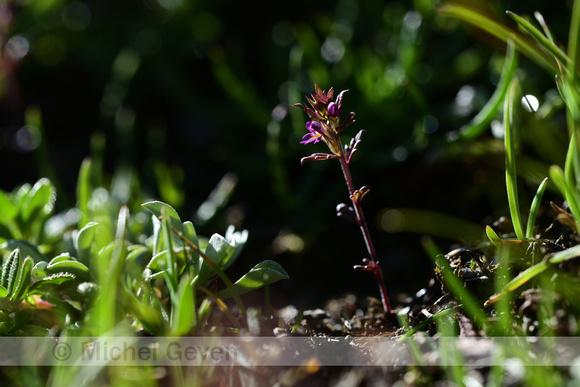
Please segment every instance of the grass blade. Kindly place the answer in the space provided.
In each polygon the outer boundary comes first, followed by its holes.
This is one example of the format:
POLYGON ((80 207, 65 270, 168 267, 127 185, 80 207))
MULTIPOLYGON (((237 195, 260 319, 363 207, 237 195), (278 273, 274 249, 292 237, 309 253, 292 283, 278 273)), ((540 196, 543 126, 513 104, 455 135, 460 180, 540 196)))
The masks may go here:
POLYGON ((514 134, 511 126, 513 113, 513 103, 515 96, 515 92, 518 85, 517 77, 510 84, 504 105, 505 148, 506 158, 505 162, 506 166, 506 185, 510 212, 514 229, 519 240, 524 240, 525 236, 519 209, 519 202, 517 186, 517 177, 515 157, 515 145, 514 134))
POLYGON ((530 211, 527 223, 525 238, 529 239, 533 237, 533 229, 534 231, 536 217, 540 206, 541 200, 545 191, 548 182, 548 178, 545 178, 540 185, 535 195, 530 208, 530 211))
POLYGON ((488 128, 490 123, 494 119, 499 108, 507 93, 510 82, 513 79, 518 62, 515 47, 512 41, 508 41, 507 51, 499 82, 492 96, 478 114, 474 117, 472 121, 461 129, 461 134, 459 138, 466 139, 470 139, 479 136, 482 132, 488 128))
POLYGON ((464 6, 452 4, 444 4, 439 7, 439 13, 468 23, 471 25, 481 29, 505 42, 513 40, 517 49, 540 66, 552 73, 558 73, 559 69, 553 58, 538 48, 536 43, 530 37, 524 36, 517 31, 484 15, 478 10, 464 6))
POLYGON ((580 1, 574 1, 571 19, 569 32, 568 47, 568 55, 571 60, 568 69, 570 74, 576 79, 576 72, 578 69, 578 64, 580 52, 579 47, 580 41, 579 37, 580 29, 580 1))
POLYGON ((510 11, 507 11, 507 14, 533 38, 538 44, 544 50, 555 58, 558 62, 563 64, 567 66, 570 64, 570 60, 562 50, 558 47, 547 37, 535 27, 528 21, 520 16, 510 11))

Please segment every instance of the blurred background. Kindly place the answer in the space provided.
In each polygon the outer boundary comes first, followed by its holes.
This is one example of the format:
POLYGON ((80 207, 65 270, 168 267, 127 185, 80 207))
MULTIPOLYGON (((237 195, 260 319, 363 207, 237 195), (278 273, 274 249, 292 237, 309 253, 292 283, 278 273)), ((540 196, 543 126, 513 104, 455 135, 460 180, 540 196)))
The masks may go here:
MULTIPOLYGON (((59 211, 75 205, 75 186, 82 159, 90 156, 104 172, 98 183, 108 186, 120 202, 156 198, 172 204, 184 220, 194 220, 200 234, 224 233, 228 223, 250 231, 249 243, 230 274, 233 279, 264 259, 278 260, 292 278, 274 285, 271 293, 275 307, 291 303, 305 308, 321 306, 326 299, 349 292, 379 297, 372 274, 351 270, 366 254, 358 227, 335 217, 335 205, 349 200, 338 162, 299 163, 301 157, 324 150, 322 144, 300 146, 306 115, 292 104, 304 101, 316 82, 324 89, 347 90, 343 110, 356 112, 356 121, 343 136, 345 143, 361 129, 368 130, 351 167, 356 185, 372 188, 363 205, 393 301, 426 285, 433 266, 420 244, 421 234, 432 234, 443 251, 476 244, 486 225, 507 214, 502 140, 489 129, 473 141, 452 141, 494 93, 504 61, 505 45, 486 34, 437 15, 437 0, 398 1, 358 0, 270 2, 159 0, 122 1, 102 0, 0 0, 0 189, 9 191, 46 175, 58 186, 59 211), (418 209, 418 220, 398 208, 418 209)), ((521 145, 531 155, 540 154, 561 165, 568 136, 551 75, 521 57, 520 75, 525 93, 536 96, 540 104, 547 107, 550 120, 531 121, 532 113, 521 115, 522 137, 543 133, 550 144, 521 145)), ((572 1, 495 1, 465 2, 515 29, 505 10, 528 16, 539 9, 559 42, 566 42, 572 1)), ((535 177, 521 184, 522 201, 528 204, 546 167, 528 160, 535 177)))

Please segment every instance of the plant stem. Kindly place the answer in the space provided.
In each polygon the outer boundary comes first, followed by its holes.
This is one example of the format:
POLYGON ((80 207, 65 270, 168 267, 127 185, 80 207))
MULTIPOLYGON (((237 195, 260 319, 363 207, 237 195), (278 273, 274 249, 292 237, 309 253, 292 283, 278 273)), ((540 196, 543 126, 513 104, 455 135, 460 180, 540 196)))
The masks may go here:
MULTIPOLYGON (((381 299, 385 313, 390 314, 391 310, 389 299, 386 290, 386 288, 382 271, 378 263, 377 255, 372 242, 367 224, 361 207, 359 201, 351 200, 362 235, 370 257, 370 263, 363 266, 364 270, 372 271, 376 277, 378 282, 381 295, 381 299)), ((353 183, 351 174, 349 168, 349 164, 344 153, 342 150, 339 159, 349 192, 351 199, 356 191, 353 183)))

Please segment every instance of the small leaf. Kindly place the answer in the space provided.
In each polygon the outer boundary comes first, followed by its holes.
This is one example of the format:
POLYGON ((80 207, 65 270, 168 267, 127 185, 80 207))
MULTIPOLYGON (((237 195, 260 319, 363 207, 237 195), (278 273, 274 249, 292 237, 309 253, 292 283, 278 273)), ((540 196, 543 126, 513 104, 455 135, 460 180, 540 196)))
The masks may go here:
POLYGON ((172 244, 175 246, 182 246, 183 242, 180 237, 175 233, 184 233, 182 222, 174 208, 167 204, 159 201, 150 201, 141 205, 153 213, 157 218, 157 219, 161 220, 165 210, 165 212, 169 218, 169 222, 173 230, 170 230, 170 234, 172 238, 172 244))
POLYGON ((533 229, 534 231, 536 217, 540 207, 541 200, 545 191, 548 182, 548 178, 545 178, 540 185, 532 202, 528 219, 527 224, 525 238, 533 238, 533 229))
POLYGON ((3 216, 0 216, 0 223, 7 224, 14 220, 17 214, 18 214, 18 210, 16 206, 8 196, 2 191, 0 191, 0 212, 3 216))
POLYGON ((211 260, 220 266, 223 266, 224 260, 229 259, 229 257, 235 248, 228 242, 226 238, 218 234, 213 234, 210 239, 206 248, 205 253, 211 260))
POLYGON ((33 283, 30 287, 28 293, 31 294, 43 294, 52 291, 57 288, 67 287, 73 283, 77 278, 73 273, 65 272, 59 272, 48 276, 38 281, 33 283))
POLYGON ((363 186, 363 187, 355 191, 351 197, 350 197, 352 202, 356 205, 360 204, 360 203, 362 199, 370 190, 367 186, 363 186))
POLYGON ((7 295, 8 293, 6 288, 0 285, 0 298, 4 298, 8 296, 7 295))
POLYGON ((19 268, 16 279, 15 284, 12 290, 10 297, 13 300, 20 300, 25 296, 30 285, 31 279, 31 274, 33 267, 33 260, 29 257, 27 257, 19 268))
POLYGON ((515 21, 537 42, 540 47, 548 53, 552 55, 558 62, 565 66, 570 66, 570 60, 563 51, 552 42, 550 41, 549 37, 547 37, 535 27, 528 21, 520 16, 510 11, 507 11, 508 16, 509 16, 515 21))
POLYGON ((44 278, 48 276, 47 272, 46 271, 46 267, 48 266, 48 262, 44 261, 42 261, 35 264, 32 270, 32 276, 37 280, 43 279, 44 278))
POLYGON ((74 258, 72 258, 68 252, 66 252, 54 257, 49 263, 49 265, 53 265, 59 262, 73 260, 77 260, 74 258))
POLYGON ((12 294, 12 291, 16 277, 21 261, 21 254, 18 248, 12 252, 4 262, 2 268, 2 275, 0 280, 0 284, 7 289, 8 294, 12 294))
POLYGON ((171 333, 174 336, 182 336, 186 334, 191 330, 195 323, 196 313, 195 309, 194 288, 191 283, 189 276, 183 275, 179 284, 177 292, 177 302, 174 303, 172 312, 171 333))
POLYGON ((247 230, 235 231, 235 227, 232 225, 230 225, 227 230, 225 234, 225 238, 235 249, 232 255, 229 259, 227 263, 223 266, 223 270, 225 270, 229 267, 236 261, 243 249, 243 248, 247 241, 249 234, 247 230))
POLYGON ((82 163, 80 168, 78 177, 77 182, 76 193, 77 197, 78 207, 82 214, 80 222, 80 225, 83 226, 86 224, 88 216, 88 203, 90 199, 91 195, 91 184, 92 160, 89 158, 85 158, 82 163))
POLYGON ((49 276, 53 274, 62 273, 64 272, 73 274, 80 280, 84 281, 90 279, 90 274, 89 270, 85 265, 78 261, 74 260, 61 260, 53 264, 52 261, 47 266, 45 270, 49 276))
POLYGON ((91 248, 93 245, 94 236, 96 228, 99 224, 94 222, 88 222, 78 233, 74 241, 75 246, 78 255, 79 261, 87 263, 90 261, 91 253, 91 248))
POLYGON ((362 136, 366 133, 366 130, 362 129, 364 130, 359 131, 355 137, 351 139, 349 145, 345 146, 345 155, 347 160, 347 164, 350 164, 350 161, 352 157, 357 150, 359 145, 362 140, 362 136))
POLYGON ((240 295, 283 279, 289 279, 289 277, 285 270, 277 262, 266 260, 256 265, 246 274, 233 284, 232 289, 225 289, 217 293, 218 298, 225 299, 231 297, 233 291, 238 295, 240 295))
POLYGON ((501 239, 493 229, 490 225, 486 226, 486 233, 489 239, 494 246, 498 248, 502 245, 501 244, 499 241, 501 241, 501 239))
POLYGON ((49 180, 45 178, 41 178, 31 189, 28 193, 22 209, 22 221, 28 224, 38 217, 44 218, 45 217, 52 212, 56 199, 56 189, 49 180))
POLYGON ((310 161, 322 161, 331 159, 336 158, 338 158, 338 156, 333 154, 320 153, 316 153, 309 156, 305 157, 302 158, 300 162, 301 164, 302 165, 310 161))

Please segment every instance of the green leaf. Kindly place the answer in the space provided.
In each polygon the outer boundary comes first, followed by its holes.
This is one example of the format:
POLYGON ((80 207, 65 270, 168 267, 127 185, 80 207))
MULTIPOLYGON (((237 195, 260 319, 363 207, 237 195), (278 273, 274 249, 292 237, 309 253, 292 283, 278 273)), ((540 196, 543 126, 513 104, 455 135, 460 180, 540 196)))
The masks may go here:
POLYGON ((172 310, 171 333, 172 336, 181 336, 187 334, 195 325, 196 316, 195 305, 194 288, 191 283, 190 279, 188 275, 184 275, 181 279, 177 291, 177 295, 176 302, 172 305, 173 309, 172 310))
POLYGON ((498 85, 492 96, 486 104, 472 120, 472 121, 460 129, 460 139, 470 139, 479 136, 483 131, 487 129, 495 117, 502 103, 505 99, 510 83, 514 76, 518 62, 513 42, 508 40, 506 56, 498 85))
POLYGON ((48 262, 44 261, 42 261, 35 264, 32 270, 32 277, 37 280, 43 279, 44 278, 48 276, 48 274, 46 271, 46 267, 48 266, 48 262))
POLYGON ((142 259, 150 258, 151 256, 150 251, 147 247, 140 245, 131 245, 128 249, 127 261, 133 260, 134 261, 139 261, 142 259))
POLYGON ((54 257, 49 263, 49 265, 53 265, 59 262, 73 260, 77 260, 69 255, 71 254, 67 252, 60 254, 59 255, 54 257))
POLYGON ((466 6, 447 3, 441 5, 438 9, 439 13, 468 23, 477 28, 479 28, 500 39, 506 42, 512 39, 517 49, 529 58, 548 71, 553 74, 559 72, 557 65, 552 56, 545 53, 531 37, 525 36, 513 29, 486 16, 479 10, 466 6))
POLYGON ((505 143, 506 187, 510 212, 514 229, 518 239, 522 240, 526 239, 521 218, 517 185, 517 177, 515 155, 515 144, 514 135, 511 123, 513 122, 513 103, 518 82, 516 77, 511 82, 506 97, 504 107, 504 121, 505 133, 504 137, 505 143))
POLYGON ((562 50, 558 47, 547 37, 540 31, 535 27, 528 21, 520 16, 510 11, 507 11, 507 14, 521 26, 538 44, 541 48, 549 54, 553 56, 558 62, 565 66, 569 66, 570 60, 562 50))
POLYGON ((145 279, 148 280, 161 277, 162 273, 167 270, 168 254, 168 250, 165 250, 152 257, 146 267, 149 271, 145 279))
POLYGON ((535 220, 540 206, 541 200, 545 191, 548 182, 548 178, 545 178, 540 185, 534 197, 532 204, 530 208, 530 213, 528 218, 525 237, 529 239, 533 237, 533 232, 535 225, 535 220))
POLYGON ((14 287, 13 288, 10 297, 13 300, 20 300, 25 296, 30 285, 31 279, 31 274, 33 267, 33 260, 28 256, 24 261, 19 267, 14 287))
POLYGON ((54 289, 66 287, 70 286, 74 282, 78 283, 77 278, 73 273, 65 272, 59 272, 48 276, 38 281, 33 283, 30 287, 28 293, 31 294, 42 294, 53 291, 54 289))
POLYGON ((183 246, 183 242, 178 234, 184 232, 183 226, 182 222, 174 208, 167 204, 159 201, 150 201, 141 205, 153 213, 158 220, 162 219, 165 212, 169 218, 169 223, 173 230, 170 230, 170 234, 172 238, 172 244, 176 247, 183 246))
POLYGON ((144 329, 151 334, 156 334, 162 331, 165 323, 161 310, 149 304, 147 295, 150 295, 150 288, 149 292, 145 291, 146 296, 141 296, 143 300, 139 299, 129 288, 128 290, 124 282, 121 288, 126 299, 124 304, 133 317, 142 324, 144 329))
POLYGON ((0 223, 6 224, 6 225, 13 221, 18 213, 18 209, 9 197, 2 191, 0 191, 0 223))
POLYGON ((253 267, 248 273, 243 276, 229 289, 225 289, 217 293, 217 297, 224 299, 231 297, 233 291, 238 295, 240 295, 283 279, 289 279, 289 277, 285 270, 277 262, 266 260, 253 267))
MULTIPOLYGON (((191 221, 185 221, 187 222, 183 222, 183 236, 193 244, 199 247, 199 245, 197 233, 193 224, 191 221)), ((191 250, 190 255, 191 253, 191 259, 195 261, 198 257, 198 256, 197 252, 191 250)))
POLYGON ((232 255, 227 262, 223 267, 224 271, 225 270, 230 267, 237 259, 242 251, 243 248, 247 241, 248 237, 248 230, 235 231, 235 227, 232 225, 228 227, 225 236, 225 238, 235 249, 232 255))
POLYGON ((521 286, 547 269, 551 265, 558 264, 574 258, 580 257, 580 246, 575 246, 553 254, 546 260, 544 260, 535 265, 534 265, 523 271, 510 281, 506 285, 501 293, 493 296, 486 302, 486 305, 496 302, 503 296, 514 291, 521 286))
POLYGON ((6 288, 5 287, 0 285, 0 298, 4 298, 7 297, 8 292, 6 288))
POLYGON ((91 195, 91 178, 92 162, 90 158, 85 158, 82 163, 80 168, 78 177, 76 190, 78 207, 82 214, 80 222, 80 226, 84 226, 88 221, 88 203, 90 199, 91 195))
POLYGON ((56 199, 56 189, 49 180, 45 178, 41 178, 30 190, 23 205, 22 212, 22 219, 24 223, 32 223, 37 217, 44 218, 52 212, 56 199))
POLYGON ((494 246, 499 248, 501 245, 502 244, 498 241, 501 241, 501 239, 493 229, 491 226, 487 225, 486 228, 486 233, 489 239, 494 246))
MULTIPOLYGON (((205 254, 211 261, 215 263, 217 267, 222 268, 228 261, 231 257, 234 251, 234 247, 228 243, 228 241, 222 236, 218 234, 213 234, 210 239, 206 248, 205 254)), ((199 270, 197 270, 198 281, 204 281, 213 276, 214 272, 207 262, 200 257, 199 262, 199 270)))
POLYGON ((88 268, 82 263, 78 261, 70 259, 72 260, 60 260, 54 263, 52 261, 47 265, 45 269, 46 273, 50 276, 50 275, 64 272, 73 274, 81 281, 85 281, 90 279, 90 273, 88 268))
POLYGON ((6 289, 11 296, 12 291, 16 277, 21 261, 21 254, 18 248, 13 251, 3 263, 2 270, 2 275, 0 281, 0 285, 6 288, 6 289))
POLYGON ((98 223, 93 222, 89 222, 79 231, 74 241, 75 246, 78 255, 79 261, 86 263, 90 262, 91 254, 91 247, 93 246, 94 234, 98 223))

